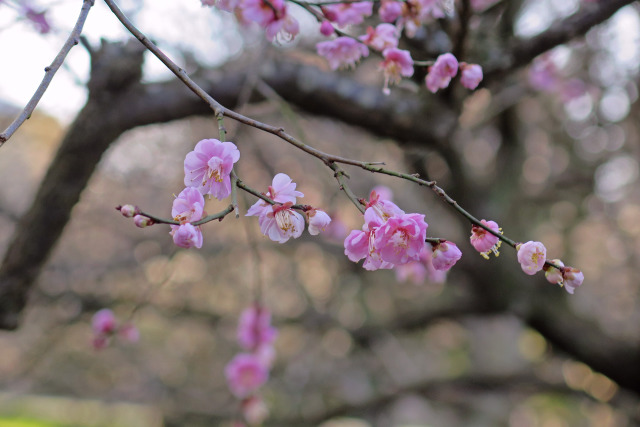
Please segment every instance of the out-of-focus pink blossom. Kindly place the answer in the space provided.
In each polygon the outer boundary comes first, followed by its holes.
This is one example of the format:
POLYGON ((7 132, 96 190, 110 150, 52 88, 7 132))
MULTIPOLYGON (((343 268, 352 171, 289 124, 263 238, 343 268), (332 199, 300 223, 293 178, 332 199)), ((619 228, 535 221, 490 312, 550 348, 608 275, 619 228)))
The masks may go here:
POLYGON ((560 91, 562 99, 565 103, 583 96, 587 93, 587 87, 584 82, 584 81, 578 78, 573 78, 561 83, 560 91))
POLYGON ((418 30, 422 25, 430 20, 443 18, 445 14, 440 0, 406 0, 402 5, 402 15, 398 21, 398 26, 403 27, 406 35, 411 38, 415 36, 418 30))
POLYGON ((331 222, 331 219, 327 213, 321 210, 313 209, 306 212, 308 220, 308 228, 309 234, 314 235, 318 235, 320 232, 325 231, 331 222))
POLYGON ((322 10, 325 16, 328 20, 336 23, 341 26, 345 26, 351 24, 355 25, 360 24, 364 21, 364 18, 371 15, 373 10, 372 2, 366 1, 361 2, 332 4, 322 6, 322 10))
POLYGON ((245 419, 250 425, 261 425, 265 421, 269 414, 269 410, 264 401, 260 396, 252 396, 242 401, 242 412, 245 419))
POLYGON ((574 294, 575 289, 583 284, 584 278, 584 274, 579 270, 575 268, 571 267, 565 267, 563 271, 564 286, 569 294, 574 294))
POLYGON ((274 341, 277 335, 277 330, 271 326, 271 315, 268 309, 254 304, 243 311, 240 317, 237 333, 237 338, 240 345, 247 350, 254 350, 263 345, 269 345, 274 341))
POLYGON ((187 249, 192 247, 201 248, 203 244, 203 237, 200 226, 194 226, 190 223, 186 223, 178 226, 172 225, 172 229, 171 233, 173 237, 173 240, 176 245, 187 249))
POLYGON ((458 62, 454 55, 450 53, 446 53, 439 56, 432 67, 430 67, 425 80, 427 88, 434 93, 441 89, 448 87, 452 77, 456 76, 458 69, 458 62))
POLYGON ((349 37, 339 37, 333 40, 321 42, 316 45, 317 51, 319 55, 325 57, 328 61, 331 69, 335 70, 341 67, 355 67, 356 62, 361 58, 369 55, 369 50, 365 45, 349 37))
MULTIPOLYGON (((562 285, 563 283, 562 271, 557 269, 554 267, 549 267, 545 272, 545 277, 548 282, 555 284, 562 285)), ((552 263, 560 267, 564 267, 564 263, 559 259, 555 259, 550 261, 552 263)))
MULTIPOLYGON (((498 250, 501 242, 497 236, 488 232, 484 228, 474 225, 473 224, 470 239, 470 244, 488 260, 489 253, 493 252, 496 256, 499 254, 498 250)), ((500 233, 502 233, 497 223, 493 221, 487 221, 483 219, 481 223, 490 229, 500 233)))
POLYGON ((231 194, 231 185, 230 174, 234 163, 238 161, 240 157, 240 153, 236 146, 231 142, 222 142, 216 139, 206 139, 198 142, 194 150, 186 155, 184 163, 184 170, 185 174, 184 183, 186 187, 195 187, 203 194, 209 194, 221 200, 227 197, 231 194))
POLYGON ((424 215, 412 213, 390 218, 376 230, 375 237, 375 246, 379 251, 381 259, 386 262, 392 263, 397 265, 406 263, 410 261, 419 259, 420 253, 423 248, 426 236, 427 224, 424 220, 424 215))
POLYGON ((133 325, 129 323, 125 324, 119 329, 118 334, 125 342, 133 343, 137 343, 140 337, 139 330, 133 325))
POLYGON ((101 309, 94 314, 92 320, 92 327, 94 334, 99 335, 108 335, 112 334, 116 331, 117 327, 116 320, 115 316, 112 310, 108 309, 101 309))
POLYGON ((472 90, 476 89, 479 84, 483 79, 483 75, 482 66, 475 64, 469 64, 462 62, 464 63, 460 63, 461 75, 460 81, 463 86, 468 89, 472 90))
POLYGON ((542 270, 546 260, 546 249, 541 242, 529 241, 527 243, 516 245, 517 253, 517 258, 525 274, 532 275, 541 270, 542 270))
POLYGON ((227 365, 225 369, 225 375, 231 392, 238 398, 246 398, 252 394, 268 380, 268 370, 255 355, 251 354, 242 353, 235 356, 227 365))
POLYGON ((273 41, 277 36, 279 40, 292 41, 299 32, 299 22, 292 16, 286 12, 283 16, 270 22, 265 28, 265 35, 269 41, 273 41))
MULTIPOLYGON (((283 204, 289 202, 295 205, 297 197, 304 197, 304 194, 296 190, 296 183, 292 182, 291 178, 287 175, 283 173, 279 173, 272 179, 272 185, 268 187, 268 190, 266 196, 275 201, 283 204)), ((251 206, 246 215, 247 216, 255 216, 262 217, 272 212, 272 205, 263 200, 258 200, 255 204, 251 206)))
POLYGON ((424 244, 426 245, 421 252, 419 260, 396 266, 394 269, 396 273, 396 279, 401 282, 409 280, 413 283, 418 284, 422 284, 426 279, 432 283, 443 283, 446 279, 447 272, 442 270, 436 270, 433 265, 432 260, 432 254, 431 245, 424 244))
POLYGON ((403 9, 403 3, 399 1, 391 0, 382 1, 378 12, 381 20, 386 23, 392 23, 398 19, 402 15, 403 9))
POLYGON ((241 20, 247 22, 255 22, 259 25, 264 28, 271 23, 286 15, 286 5, 284 0, 270 0, 268 3, 263 0, 242 0, 238 5, 238 11, 241 16, 241 20))
POLYGON ((45 15, 47 11, 37 12, 27 5, 24 9, 24 14, 27 19, 32 22, 37 31, 43 34, 50 33, 51 27, 45 15))
MULTIPOLYGON (((367 34, 357 37, 365 44, 375 50, 379 51, 383 51, 390 48, 396 48, 398 45, 399 32, 395 26, 387 23, 383 23, 378 25, 375 29, 370 26, 367 29, 367 34)), ((413 62, 411 62, 412 66, 413 62)))
POLYGON ((461 258, 462 254, 458 247, 453 243, 449 241, 442 241, 432 246, 432 261, 433 267, 437 270, 447 271, 461 258))
POLYGON ((413 66, 413 61, 408 51, 395 48, 388 48, 383 53, 384 61, 380 64, 379 68, 382 69, 385 77, 383 92, 386 94, 390 94, 389 85, 392 84, 396 84, 400 82, 402 76, 407 77, 412 76, 414 71, 413 66))
POLYGON ((282 205, 272 205, 271 212, 259 217, 259 223, 262 233, 273 241, 281 243, 284 243, 291 238, 299 238, 303 231, 305 226, 304 217, 299 213, 291 209, 292 203, 288 202, 282 205))
POLYGON ((528 75, 529 83, 534 89, 542 91, 550 92, 555 90, 559 81, 557 68, 549 56, 550 55, 541 55, 535 59, 529 69, 528 75))
POLYGON ((335 30, 333 26, 330 21, 329 21, 324 20, 321 24, 320 29, 320 33, 325 36, 330 36, 334 34, 335 30))

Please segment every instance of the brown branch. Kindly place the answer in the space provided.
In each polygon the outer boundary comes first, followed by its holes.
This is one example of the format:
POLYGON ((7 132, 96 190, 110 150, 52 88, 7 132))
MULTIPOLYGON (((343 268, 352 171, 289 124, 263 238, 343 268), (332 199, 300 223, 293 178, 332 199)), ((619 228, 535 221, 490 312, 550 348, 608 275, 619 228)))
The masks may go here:
POLYGON ((90 9, 94 4, 94 0, 83 0, 82 7, 76 23, 72 31, 61 49, 51 64, 45 68, 45 76, 34 94, 21 113, 8 127, 0 136, 0 148, 31 115, 44 94, 57 71, 61 66, 72 47, 78 44, 83 27, 90 9))

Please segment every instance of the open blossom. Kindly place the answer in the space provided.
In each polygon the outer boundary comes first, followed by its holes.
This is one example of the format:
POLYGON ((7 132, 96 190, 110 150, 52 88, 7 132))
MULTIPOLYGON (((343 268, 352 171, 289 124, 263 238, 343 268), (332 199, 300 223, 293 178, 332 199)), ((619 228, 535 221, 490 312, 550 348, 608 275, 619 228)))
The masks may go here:
POLYGON ((345 3, 331 4, 322 6, 322 10, 325 16, 329 21, 336 22, 338 25, 343 26, 351 24, 357 25, 362 23, 365 17, 370 16, 373 12, 373 7, 372 2, 366 1, 361 2, 345 3))
MULTIPOLYGON (((472 225, 472 233, 470 237, 470 244, 487 259, 490 252, 493 252, 497 257, 499 254, 498 250, 501 244, 501 242, 498 237, 490 233, 483 228, 475 225, 472 225)), ((500 233, 501 231, 497 223, 493 221, 487 221, 483 219, 481 223, 490 229, 500 233)))
POLYGON ((328 61, 331 69, 335 70, 341 67, 355 67, 355 63, 360 60, 361 57, 365 57, 369 55, 369 50, 365 45, 349 37, 339 37, 333 40, 321 42, 316 45, 317 51, 319 55, 325 57, 328 61))
POLYGON ((378 248, 382 261, 389 262, 395 264, 403 264, 413 260, 418 260, 426 237, 427 224, 424 220, 424 215, 412 213, 390 218, 376 231, 374 244, 378 248))
POLYGON ((382 260, 378 249, 375 244, 376 230, 383 224, 383 220, 378 214, 374 208, 370 207, 364 213, 365 222, 362 230, 353 230, 346 238, 344 242, 345 254, 351 261, 356 262, 364 258, 365 260, 363 266, 366 270, 389 269, 393 268, 393 264, 382 260))
MULTIPOLYGON (((368 203, 366 205, 367 208, 373 208, 373 211, 383 222, 394 216, 404 215, 406 213, 383 195, 389 197, 393 194, 387 187, 383 187, 382 191, 380 191, 380 187, 376 187, 371 191, 368 203), (388 190, 388 192, 384 190, 388 190)), ((365 223, 367 217, 365 212, 365 223)))
POLYGON ((271 212, 259 217, 259 223, 262 233, 275 242, 284 243, 291 238, 299 238, 303 231, 305 226, 304 217, 299 213, 291 209, 292 203, 288 202, 282 205, 275 205, 271 206, 271 212))
POLYGON ((267 381, 269 373, 267 367, 255 355, 251 354, 242 353, 235 356, 227 365, 225 369, 225 375, 230 389, 235 396, 239 398, 245 398, 252 394, 267 381))
POLYGON ((516 248, 518 252, 517 257, 523 271, 529 275, 533 275, 537 272, 543 269, 546 259, 546 249, 541 242, 528 241, 526 243, 517 245, 516 248))
POLYGON ((383 23, 378 25, 375 29, 370 26, 367 29, 367 35, 357 37, 365 44, 375 50, 379 51, 383 51, 390 48, 395 48, 398 46, 399 32, 395 26, 387 23, 383 23))
POLYGON ((436 60, 434 65, 430 67, 426 79, 426 85, 429 90, 434 93, 441 89, 448 87, 452 77, 456 76, 458 69, 458 62, 454 55, 450 53, 446 53, 439 56, 436 60))
POLYGON ((576 288, 583 284, 584 278, 584 274, 579 270, 575 268, 571 267, 565 267, 563 271, 564 286, 569 294, 573 294, 576 288))
POLYGON ((469 64, 462 62, 464 63, 460 63, 461 75, 460 81, 463 86, 468 89, 472 90, 476 89, 479 84, 483 79, 483 75, 482 66, 475 64, 469 64))
POLYGON ((194 226, 190 223, 186 223, 178 226, 172 225, 172 229, 171 233, 175 244, 180 247, 187 249, 192 247, 201 248, 203 244, 203 236, 199 226, 194 226))
MULTIPOLYGON (((297 197, 304 197, 304 194, 296 190, 296 183, 292 182, 291 178, 287 175, 283 173, 279 173, 272 179, 272 185, 268 187, 268 190, 266 196, 275 201, 281 203, 285 203, 290 202, 295 205, 297 197)), ((272 210, 272 205, 263 200, 258 200, 255 204, 251 206, 246 215, 247 216, 255 216, 262 217, 273 211, 272 210)))
POLYGON ((206 139, 198 142, 194 150, 186 155, 184 163, 184 170, 185 174, 184 183, 186 187, 195 187, 203 194, 209 194, 221 200, 227 197, 231 194, 231 185, 230 174, 234 163, 239 160, 240 153, 236 146, 231 142, 222 142, 216 139, 206 139))
POLYGON ((389 95, 389 84, 396 84, 400 82, 401 76, 408 77, 412 76, 414 71, 413 66, 413 61, 408 51, 395 48, 388 48, 383 53, 384 60, 379 67, 384 71, 385 80, 383 92, 389 95))
POLYGON ((237 333, 237 338, 240 345, 247 350, 254 350, 261 346, 270 345, 275 339, 277 335, 277 330, 271 326, 271 313, 264 307, 254 304, 243 311, 240 317, 237 333))
POLYGON ((407 36, 411 38, 415 36, 419 28, 426 22, 434 18, 439 19, 445 16, 441 0, 406 0, 403 4, 402 11, 402 15, 398 21, 398 25, 404 28, 404 31, 407 36))
POLYGON ((313 209, 306 212, 308 220, 308 230, 311 235, 317 235, 328 227, 331 222, 331 219, 327 213, 321 210, 313 209))
POLYGON ((447 271, 461 258, 462 254, 458 247, 454 243, 447 241, 442 241, 432 246, 432 261, 433 267, 437 270, 447 271))
POLYGON ((113 336, 117 334, 120 339, 132 343, 139 341, 139 333, 137 328, 133 325, 129 323, 119 326, 114 313, 109 309, 101 309, 94 314, 92 320, 92 325, 93 337, 92 344, 95 350, 99 350, 108 346, 113 336))
POLYGON ((269 41, 273 41, 276 37, 280 36, 279 40, 292 41, 299 32, 299 23, 294 17, 289 14, 285 14, 284 16, 269 23, 265 28, 265 35, 269 41))
POLYGON ((179 246, 185 248, 196 247, 201 249, 203 242, 203 238, 200 226, 193 226, 190 222, 197 221, 203 218, 204 212, 204 198, 198 190, 192 187, 187 187, 174 199, 172 209, 172 216, 174 220, 180 222, 180 225, 171 225, 171 229, 170 233, 173 237, 174 243, 179 246))
POLYGON ((403 4, 401 1, 389 0, 382 0, 381 4, 378 12, 381 20, 386 23, 392 23, 402 15, 403 9, 403 4))

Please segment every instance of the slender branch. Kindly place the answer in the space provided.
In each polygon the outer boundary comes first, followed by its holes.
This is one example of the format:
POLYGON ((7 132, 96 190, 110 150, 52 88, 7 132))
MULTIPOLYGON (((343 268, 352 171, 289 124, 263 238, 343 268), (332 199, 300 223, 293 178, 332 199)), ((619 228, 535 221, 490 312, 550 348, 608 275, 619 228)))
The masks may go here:
POLYGON ((82 8, 75 25, 72 31, 61 49, 51 64, 45 68, 45 76, 34 94, 21 113, 7 128, 0 136, 0 147, 4 144, 31 115, 44 94, 58 69, 60 68, 72 47, 78 44, 83 27, 90 9, 94 4, 94 0, 83 0, 82 8))

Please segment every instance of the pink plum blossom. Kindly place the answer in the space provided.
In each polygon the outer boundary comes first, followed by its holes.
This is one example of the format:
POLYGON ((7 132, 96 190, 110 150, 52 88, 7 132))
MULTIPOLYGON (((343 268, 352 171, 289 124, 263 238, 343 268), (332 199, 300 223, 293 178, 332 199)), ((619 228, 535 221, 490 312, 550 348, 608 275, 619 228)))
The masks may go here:
POLYGON ((374 244, 379 249, 380 256, 383 261, 395 264, 403 264, 413 260, 418 260, 426 237, 427 224, 424 220, 424 215, 412 213, 390 218, 376 230, 374 244))
POLYGON ((403 3, 399 1, 391 0, 383 0, 380 7, 378 12, 381 20, 386 23, 391 23, 395 21, 402 15, 403 9, 403 3))
POLYGON ((443 270, 436 270, 433 265, 432 260, 432 254, 431 245, 426 244, 420 254, 420 259, 417 261, 412 261, 395 267, 396 279, 401 282, 409 280, 413 283, 418 284, 423 283, 425 279, 432 283, 443 283, 446 279, 447 272, 443 270))
POLYGON ((99 335, 108 335, 112 334, 116 331, 117 327, 116 320, 115 316, 112 310, 108 309, 101 309, 94 314, 92 320, 92 327, 94 334, 99 335))
POLYGON ((385 78, 383 93, 389 94, 389 84, 396 84, 400 82, 401 76, 408 77, 412 76, 414 71, 413 66, 413 61, 408 51, 395 48, 388 48, 383 53, 384 60, 379 66, 383 71, 385 78))
POLYGON ((363 23, 365 17, 370 16, 373 12, 373 7, 372 2, 366 1, 361 2, 331 4, 322 6, 322 10, 326 18, 330 21, 335 22, 342 27, 351 24, 355 25, 363 23))
POLYGON ((277 330, 271 326, 271 313, 264 307, 254 304, 243 311, 240 317, 237 333, 237 338, 240 345, 247 350, 254 350, 263 345, 270 345, 275 339, 277 335, 277 330))
POLYGON ((517 253, 517 257, 523 271, 529 275, 533 275, 537 272, 543 269, 546 259, 546 249, 541 242, 528 241, 527 243, 516 245, 517 253))
POLYGON ((284 16, 269 23, 265 28, 265 35, 269 41, 273 41, 276 37, 280 36, 280 40, 292 41, 299 32, 299 23, 294 17, 289 14, 285 14, 284 16))
POLYGON ((320 33, 323 35, 328 37, 335 33, 335 30, 333 26, 330 21, 323 21, 321 24, 320 29, 320 33))
POLYGON ((101 309, 95 313, 92 319, 92 328, 93 334, 92 345, 97 351, 108 346, 113 336, 117 334, 120 339, 133 344, 139 340, 139 333, 136 327, 130 323, 119 326, 114 313, 109 309, 101 309))
POLYGON ((259 217, 259 223, 262 233, 273 241, 281 243, 284 243, 291 238, 299 238, 303 231, 305 226, 304 217, 299 213, 291 209, 292 203, 288 202, 282 205, 273 205, 270 212, 265 215, 259 217))
MULTIPOLYGON (((498 237, 490 233, 483 228, 475 225, 473 225, 470 240, 471 245, 487 259, 490 252, 493 252, 497 257, 499 253, 498 250, 501 243, 498 237)), ((490 229, 501 234, 501 231, 497 223, 493 221, 487 221, 483 219, 481 223, 490 229)))
POLYGON ((123 340, 130 343, 138 343, 140 336, 139 330, 133 324, 127 323, 120 328, 118 332, 118 336, 123 340))
POLYGON ((402 6, 402 15, 398 22, 399 26, 403 27, 406 35, 411 38, 415 36, 419 28, 426 22, 434 18, 439 19, 445 16, 444 11, 441 6, 441 0, 406 0, 402 6))
POLYGON ((367 35, 357 37, 365 44, 375 50, 379 51, 383 51, 390 48, 396 48, 398 45, 399 33, 397 28, 393 25, 387 23, 383 23, 378 25, 375 29, 370 26, 367 29, 367 35))
MULTIPOLYGON (((279 173, 272 179, 272 185, 268 187, 268 191, 265 195, 275 202, 284 203, 290 202, 295 205, 297 197, 304 197, 304 194, 296 190, 296 183, 293 183, 290 177, 283 173, 279 173)), ((246 216, 255 216, 262 217, 272 212, 272 205, 263 200, 258 200, 247 212, 246 216)))
POLYGON ((365 211, 365 222, 362 230, 353 230, 347 237, 344 242, 345 254, 352 262, 357 262, 361 259, 365 259, 363 266, 366 270, 389 269, 393 268, 393 264, 382 260, 378 249, 375 244, 376 231, 384 222, 372 206, 365 211))
POLYGON ((194 226, 189 223, 202 219, 204 212, 204 198, 198 189, 191 187, 186 187, 174 200, 172 208, 172 216, 174 220, 180 222, 180 225, 171 225, 171 234, 176 245, 185 248, 196 247, 201 249, 203 242, 203 238, 200 226, 194 226))
POLYGON ((317 235, 328 227, 331 222, 331 219, 327 213, 321 210, 311 209, 306 212, 308 220, 308 228, 309 234, 313 235, 317 235))
POLYGON ((316 45, 317 51, 319 55, 325 57, 328 61, 331 69, 335 70, 341 67, 355 67, 356 62, 360 60, 361 57, 365 57, 369 55, 369 50, 365 45, 349 37, 339 37, 333 40, 321 42, 316 45))
MULTIPOLYGON (((546 280, 553 284, 557 284, 562 286, 563 280, 562 271, 550 265, 545 272, 545 276, 546 280)), ((555 259, 550 261, 552 263, 560 267, 564 267, 564 263, 559 259, 555 259)))
POLYGON ((174 243, 178 246, 187 249, 192 247, 201 248, 203 244, 203 236, 199 226, 196 227, 189 223, 185 223, 178 226, 172 225, 172 229, 171 234, 172 234, 174 243))
POLYGON ((551 59, 549 55, 541 55, 535 59, 529 69, 528 76, 529 83, 534 89, 549 92, 554 91, 557 86, 559 81, 557 68, 551 59))
POLYGON ((462 62, 464 63, 460 63, 461 75, 460 81, 463 86, 468 89, 472 90, 476 89, 479 84, 483 79, 483 75, 482 66, 475 64, 469 64, 462 62))
MULTIPOLYGON (((379 195, 376 190, 381 187, 376 187, 371 191, 369 200, 365 207, 369 208, 373 208, 375 213, 383 222, 388 220, 390 217, 403 215, 406 213, 392 202, 381 195, 385 194, 384 190, 379 195)), ((388 194, 392 195, 391 191, 389 190, 388 194)), ((388 190, 388 188, 384 187, 383 188, 388 190)), ((366 220, 366 213, 365 215, 365 222, 366 220)))
MULTIPOLYGON (((375 193, 379 199, 381 199, 391 201, 393 200, 393 191, 388 187, 383 185, 379 185, 374 187, 371 191, 371 193, 375 193)), ((371 195, 370 193, 370 197, 371 199, 371 195)))
POLYGON ((429 90, 434 93, 441 89, 448 87, 452 77, 456 76, 458 69, 458 62, 454 55, 450 53, 446 53, 439 56, 436 60, 434 65, 430 67, 426 79, 426 85, 429 90))
POLYGON ((569 294, 574 294, 575 289, 583 284, 584 278, 584 274, 579 270, 575 268, 571 267, 565 267, 563 271, 564 286, 569 294))
POLYGON ((268 370, 255 355, 251 354, 242 353, 235 356, 227 365, 225 369, 225 375, 231 392, 237 397, 242 399, 248 397, 266 382, 268 378, 268 370))
POLYGON ((51 27, 45 15, 47 11, 37 12, 32 8, 26 5, 23 12, 25 16, 34 26, 39 33, 45 34, 51 31, 51 27))
POLYGON ((432 246, 432 261, 433 267, 437 270, 447 271, 461 258, 462 254, 458 247, 453 243, 449 241, 440 241, 440 242, 432 246))
POLYGON ((198 142, 194 150, 186 155, 184 163, 184 170, 185 174, 184 183, 186 187, 195 187, 203 194, 209 194, 221 200, 227 197, 231 194, 231 183, 230 174, 233 168, 233 164, 239 160, 240 153, 235 144, 231 142, 222 142, 216 139, 206 139, 198 142))

